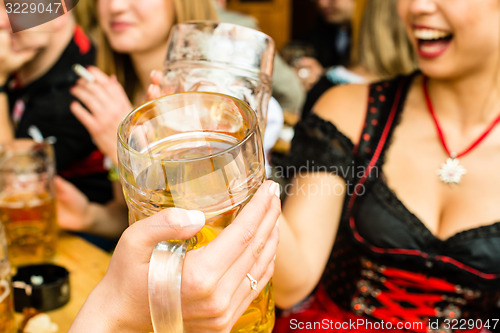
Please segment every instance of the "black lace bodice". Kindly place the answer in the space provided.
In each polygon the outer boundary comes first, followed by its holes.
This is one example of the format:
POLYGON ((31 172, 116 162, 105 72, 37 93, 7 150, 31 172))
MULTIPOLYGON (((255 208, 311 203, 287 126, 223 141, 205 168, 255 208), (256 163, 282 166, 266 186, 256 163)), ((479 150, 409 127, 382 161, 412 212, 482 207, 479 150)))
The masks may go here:
MULTIPOLYGON (((398 121, 412 77, 412 76, 371 84, 366 118, 359 144, 356 146, 332 124, 313 114, 297 125, 290 155, 278 162, 285 166, 293 166, 297 169, 312 172, 316 170, 328 170, 342 177, 346 182, 350 193, 356 193, 355 186, 361 182, 363 186, 363 194, 347 195, 343 216, 332 253, 321 282, 332 299, 345 309, 353 309, 355 303, 368 315, 381 304, 374 295, 389 290, 385 284, 389 274, 396 274, 407 292, 417 294, 428 293, 442 295, 443 301, 431 303, 437 308, 436 313, 442 317, 450 306, 459 306, 463 317, 473 317, 492 318, 494 312, 498 312, 500 285, 500 222, 461 232, 445 240, 438 239, 415 215, 410 212, 387 185, 381 172, 385 152, 398 121), (425 291, 425 283, 418 283, 421 279, 435 285, 437 289, 425 291), (411 271, 411 280, 405 280, 399 276, 411 271), (371 165, 372 173, 363 174, 358 170, 366 170, 371 165), (371 294, 364 294, 363 290, 372 290, 371 294), (357 172, 344 172, 352 168, 357 172), (447 290, 444 286, 449 284, 451 289, 447 290)), ((412 309, 418 305, 406 305, 412 309)))

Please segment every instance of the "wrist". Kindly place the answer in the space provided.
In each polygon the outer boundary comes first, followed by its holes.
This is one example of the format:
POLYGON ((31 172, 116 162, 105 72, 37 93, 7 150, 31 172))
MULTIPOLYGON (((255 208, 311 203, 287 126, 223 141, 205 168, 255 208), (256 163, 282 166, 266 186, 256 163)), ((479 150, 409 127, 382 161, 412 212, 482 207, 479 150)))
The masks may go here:
POLYGON ((122 298, 122 294, 117 291, 115 283, 105 275, 105 276, 91 293, 95 307, 99 313, 95 313, 95 314, 103 324, 96 328, 103 328, 103 332, 136 333, 141 330, 136 329, 134 323, 135 319, 128 313, 124 313, 123 308, 126 307, 127 300, 122 298))
POLYGON ((120 332, 127 333, 129 332, 123 323, 122 319, 117 316, 118 310, 115 306, 120 304, 119 300, 116 300, 115 290, 110 286, 106 286, 106 277, 104 277, 92 291, 88 297, 69 330, 68 333, 84 333, 88 332, 103 333, 120 332))
POLYGON ((85 302, 83 306, 77 315, 70 328, 68 333, 80 333, 92 331, 97 333, 114 332, 116 331, 116 326, 112 319, 112 315, 110 307, 105 303, 108 298, 105 288, 101 288, 102 280, 92 291, 85 302))

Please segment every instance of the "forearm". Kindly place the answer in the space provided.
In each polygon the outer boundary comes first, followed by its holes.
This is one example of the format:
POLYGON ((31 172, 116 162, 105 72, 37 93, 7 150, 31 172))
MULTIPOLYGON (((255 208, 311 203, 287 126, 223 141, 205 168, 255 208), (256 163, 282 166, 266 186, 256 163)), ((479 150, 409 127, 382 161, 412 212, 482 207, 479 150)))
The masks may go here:
POLYGON ((299 246, 300 242, 283 217, 280 217, 280 241, 277 252, 275 264, 275 271, 273 277, 273 285, 275 296, 275 300, 277 305, 282 308, 289 308, 307 296, 314 288, 317 282, 311 274, 311 265, 304 254, 305 250, 299 246))
POLYGON ((276 304, 283 308, 287 308, 302 300, 315 288, 319 281, 330 256, 337 230, 343 206, 345 185, 344 181, 338 177, 326 174, 315 173, 304 176, 300 176, 292 184, 289 195, 283 207, 283 213, 280 222, 280 241, 277 252, 275 273, 273 277, 275 288, 276 304))

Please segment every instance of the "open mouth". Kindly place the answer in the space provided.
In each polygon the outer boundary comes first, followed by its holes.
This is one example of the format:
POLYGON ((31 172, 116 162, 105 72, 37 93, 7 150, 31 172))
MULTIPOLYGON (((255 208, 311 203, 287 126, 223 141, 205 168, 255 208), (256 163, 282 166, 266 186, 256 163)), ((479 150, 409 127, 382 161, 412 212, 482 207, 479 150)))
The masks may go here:
POLYGON ((417 40, 418 44, 418 52, 420 56, 427 57, 435 57, 441 55, 447 48, 454 35, 449 32, 433 29, 419 28, 414 30, 414 35, 417 40))

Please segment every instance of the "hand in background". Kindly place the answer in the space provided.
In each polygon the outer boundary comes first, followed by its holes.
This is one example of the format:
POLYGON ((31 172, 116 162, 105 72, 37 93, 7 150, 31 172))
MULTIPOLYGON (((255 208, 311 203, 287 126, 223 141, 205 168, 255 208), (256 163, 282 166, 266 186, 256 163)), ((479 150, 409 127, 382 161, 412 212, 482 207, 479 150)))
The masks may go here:
POLYGON ((8 77, 17 70, 23 65, 34 57, 35 53, 34 49, 23 50, 19 51, 14 51, 11 46, 11 32, 8 30, 0 28, 0 85, 5 84, 8 77))
MULTIPOLYGON (((260 187, 255 195, 230 226, 225 229, 207 246, 188 252, 184 262, 181 292, 185 332, 228 332, 250 303, 266 285, 274 271, 274 259, 278 243, 279 233, 276 222, 280 214, 280 202, 276 192, 277 188, 274 182, 268 181, 260 187), (256 291, 252 291, 246 273, 251 274, 258 282, 256 291)), ((153 248, 158 242, 168 239, 187 239, 200 230, 204 223, 204 215, 200 212, 169 208, 130 226, 123 234, 116 248, 105 276, 90 295, 68 332, 134 332, 152 330, 149 310, 147 290, 149 263, 153 248)))
POLYGON ((92 83, 84 79, 79 79, 76 84, 71 90, 72 94, 83 103, 84 107, 78 102, 73 102, 70 107, 75 116, 86 128, 101 152, 110 158, 115 165, 117 165, 117 131, 120 123, 124 116, 130 112, 133 108, 123 88, 114 75, 109 77, 96 67, 87 68, 96 79, 92 83))
POLYGON ((320 63, 314 58, 310 57, 302 57, 295 61, 293 65, 297 71, 297 75, 301 81, 307 91, 311 89, 314 85, 320 78, 323 75, 324 69, 320 63))
POLYGON ((57 218, 60 227, 67 230, 76 231, 82 231, 88 229, 92 223, 91 218, 89 213, 90 203, 86 196, 77 188, 73 184, 58 176, 56 176, 54 180, 56 191, 56 198, 57 218))
POLYGON ((161 90, 160 86, 163 75, 162 71, 157 70, 153 70, 150 75, 151 83, 148 88, 147 95, 147 99, 150 100, 158 98, 162 96, 161 90))

